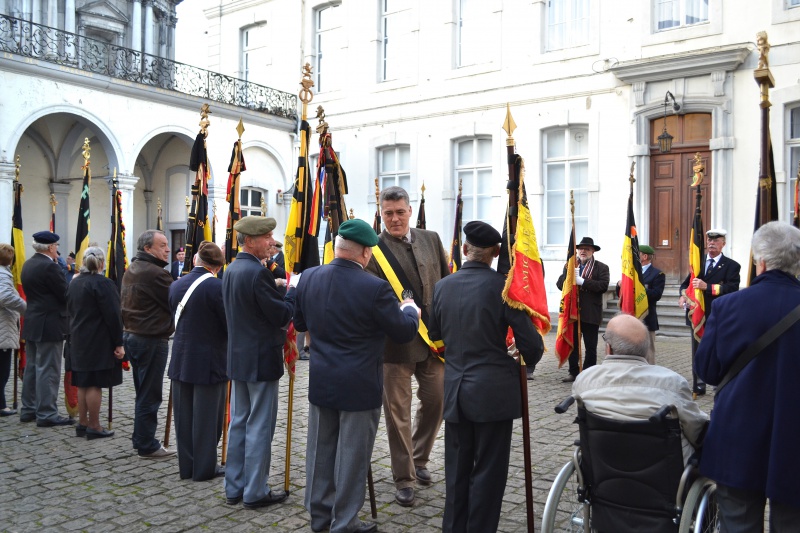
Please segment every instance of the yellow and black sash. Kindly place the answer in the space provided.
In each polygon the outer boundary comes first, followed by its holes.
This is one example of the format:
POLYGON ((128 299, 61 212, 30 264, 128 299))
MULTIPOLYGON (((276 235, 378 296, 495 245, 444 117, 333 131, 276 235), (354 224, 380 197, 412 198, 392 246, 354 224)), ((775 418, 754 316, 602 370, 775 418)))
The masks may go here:
POLYGON ((421 317, 418 332, 421 337, 424 341, 443 362, 444 344, 441 340, 437 341, 433 341, 429 338, 427 324, 429 319, 422 301, 422 295, 418 295, 413 291, 411 283, 394 255, 382 239, 377 246, 373 247, 373 255, 399 300, 401 301, 404 299, 402 295, 405 289, 409 291, 413 294, 414 303, 421 309, 421 317))

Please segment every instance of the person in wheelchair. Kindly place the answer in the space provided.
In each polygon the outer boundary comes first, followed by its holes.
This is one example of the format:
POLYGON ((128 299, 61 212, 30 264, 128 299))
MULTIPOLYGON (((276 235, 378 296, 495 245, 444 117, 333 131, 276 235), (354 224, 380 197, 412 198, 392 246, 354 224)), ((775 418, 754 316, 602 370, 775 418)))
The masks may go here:
POLYGON ((625 421, 646 420, 664 405, 674 405, 681 425, 684 465, 688 461, 701 441, 708 423, 708 417, 693 400, 691 390, 685 378, 665 367, 649 364, 646 359, 650 349, 650 340, 647 328, 641 321, 630 315, 620 314, 610 320, 603 336, 606 346, 605 357, 603 363, 590 368, 579 374, 572 388, 573 396, 582 403, 586 410, 596 415, 615 420, 625 421))

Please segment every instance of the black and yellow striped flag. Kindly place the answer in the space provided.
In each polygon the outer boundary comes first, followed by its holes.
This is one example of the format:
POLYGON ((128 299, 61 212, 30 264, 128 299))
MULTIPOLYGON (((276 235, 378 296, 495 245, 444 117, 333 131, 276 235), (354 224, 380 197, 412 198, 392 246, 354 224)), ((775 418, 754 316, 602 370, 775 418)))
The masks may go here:
POLYGON ((75 242, 75 266, 77 272, 82 265, 83 256, 89 244, 90 218, 90 185, 91 181, 90 160, 88 157, 88 138, 84 145, 85 153, 85 165, 81 167, 84 172, 83 182, 78 213, 78 218, 75 242))

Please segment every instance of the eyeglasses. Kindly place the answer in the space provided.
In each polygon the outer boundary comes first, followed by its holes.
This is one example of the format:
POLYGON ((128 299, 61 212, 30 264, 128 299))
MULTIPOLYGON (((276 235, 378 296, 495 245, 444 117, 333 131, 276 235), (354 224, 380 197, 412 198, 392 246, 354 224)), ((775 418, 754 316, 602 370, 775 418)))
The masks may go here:
POLYGON ((601 336, 603 341, 607 343, 608 343, 606 336, 606 335, 604 332, 601 336))

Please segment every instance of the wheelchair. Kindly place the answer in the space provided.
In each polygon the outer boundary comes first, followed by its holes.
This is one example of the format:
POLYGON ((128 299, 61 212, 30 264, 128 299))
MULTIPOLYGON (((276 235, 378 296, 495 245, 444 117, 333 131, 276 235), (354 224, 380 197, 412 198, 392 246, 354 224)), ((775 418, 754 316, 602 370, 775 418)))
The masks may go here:
MULTIPOLYGON (((617 421, 592 414, 578 401, 578 415, 575 421, 579 426, 579 436, 572 460, 566 463, 554 480, 545 504, 541 529, 542 533, 564 532, 603 533, 713 533, 719 531, 714 482, 698 474, 694 457, 684 469, 681 439, 681 429, 673 406, 663 406, 647 421, 617 421)), ((571 395, 555 408, 556 412, 562 414, 577 400, 571 395)))

